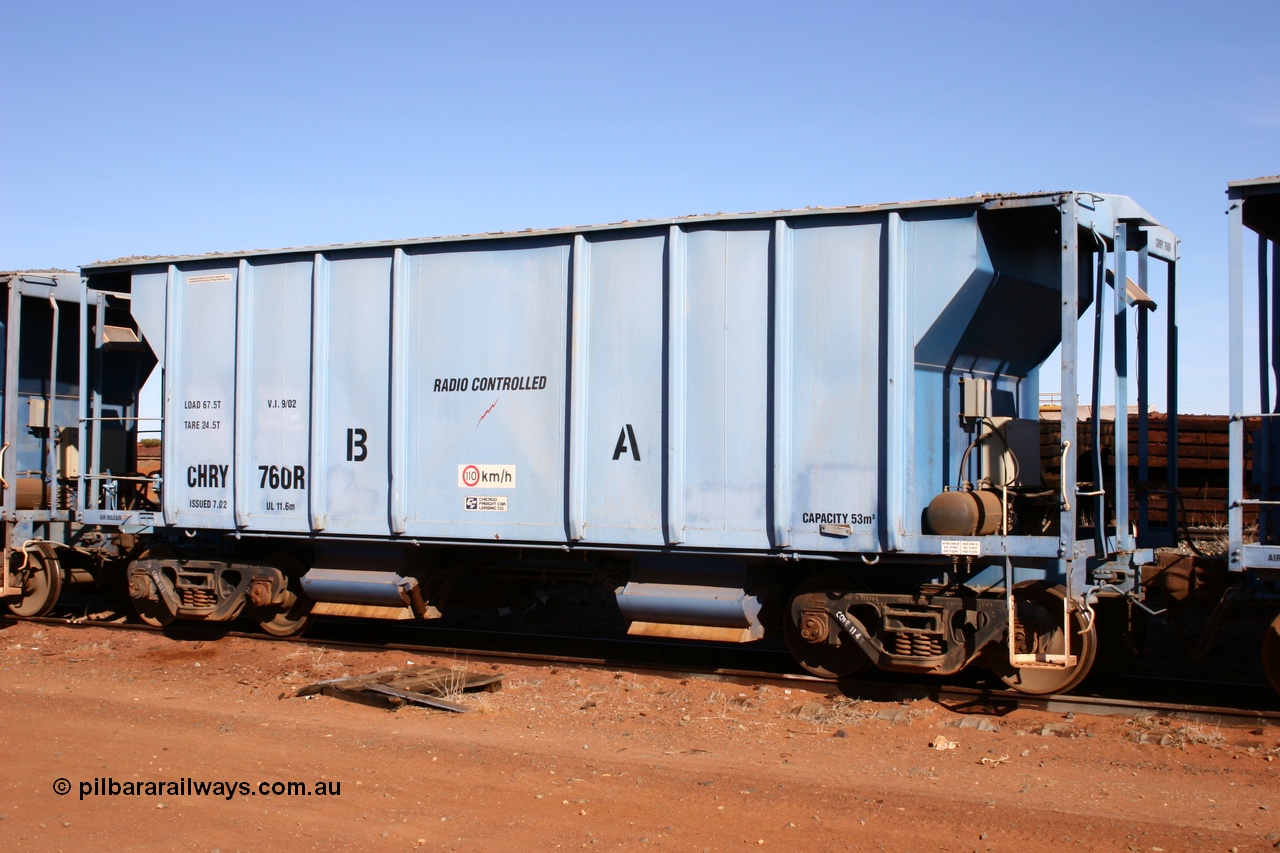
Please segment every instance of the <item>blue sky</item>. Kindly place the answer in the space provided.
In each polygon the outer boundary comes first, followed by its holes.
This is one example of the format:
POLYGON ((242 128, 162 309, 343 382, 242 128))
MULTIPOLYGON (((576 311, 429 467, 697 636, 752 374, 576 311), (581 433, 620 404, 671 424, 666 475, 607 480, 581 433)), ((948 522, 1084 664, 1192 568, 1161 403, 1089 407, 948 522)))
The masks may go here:
POLYGON ((532 3, 384 2, 5 2, 0 4, 6 58, 0 77, 0 268, 67 267, 126 255, 190 253, 544 227, 691 214, 910 200, 990 192, 1074 189, 1128 194, 1181 237, 1182 411, 1226 411, 1226 182, 1280 172, 1280 67, 1275 62, 1280 5, 1274 2, 1158 3, 912 2, 532 3))

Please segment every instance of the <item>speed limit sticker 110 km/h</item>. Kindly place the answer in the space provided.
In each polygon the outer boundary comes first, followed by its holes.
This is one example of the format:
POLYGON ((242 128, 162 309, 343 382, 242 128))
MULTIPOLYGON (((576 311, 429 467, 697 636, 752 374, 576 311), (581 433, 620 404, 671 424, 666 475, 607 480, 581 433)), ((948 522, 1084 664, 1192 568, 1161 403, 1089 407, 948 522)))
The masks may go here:
POLYGON ((516 465, 470 464, 459 464, 458 469, 458 488, 491 488, 514 489, 516 485, 516 465))

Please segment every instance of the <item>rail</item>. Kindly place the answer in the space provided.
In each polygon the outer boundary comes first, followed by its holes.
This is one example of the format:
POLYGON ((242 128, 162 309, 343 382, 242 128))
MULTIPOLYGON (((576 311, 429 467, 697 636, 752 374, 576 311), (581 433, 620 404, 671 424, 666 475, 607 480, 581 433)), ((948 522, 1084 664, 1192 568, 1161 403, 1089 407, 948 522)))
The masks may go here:
MULTIPOLYGON (((1008 711, 1022 709, 1061 713, 1138 716, 1144 714, 1164 714, 1211 723, 1242 725, 1280 722, 1280 711, 1273 709, 1274 693, 1267 686, 1257 685, 1262 707, 1194 704, 1142 698, 1143 692, 1165 692, 1182 685, 1211 697, 1240 701, 1243 690, 1253 685, 1137 677, 1111 679, 1128 696, 1070 695, 1028 695, 1005 689, 918 679, 891 673, 880 673, 859 680, 832 681, 801 673, 771 669, 751 669, 698 662, 697 657, 723 661, 726 650, 669 642, 621 640, 427 628, 448 643, 387 642, 385 638, 367 642, 350 635, 368 627, 343 621, 319 622, 314 628, 339 628, 339 634, 298 638, 273 638, 257 632, 215 630, 211 626, 185 625, 182 638, 211 637, 244 639, 356 650, 388 651, 464 656, 470 662, 558 664, 616 671, 623 668, 687 676, 692 675, 747 684, 774 683, 827 695, 840 694, 871 701, 899 702, 905 699, 928 699, 954 711, 986 704, 1008 711), (531 651, 530 641, 574 643, 592 650, 591 654, 531 651), (477 636, 491 640, 496 636, 513 639, 517 649, 477 648, 477 636), (671 665, 673 646, 691 654, 679 665, 671 665), (648 649, 653 660, 627 656, 623 649, 648 649)), ((131 623, 71 621, 64 617, 9 617, 13 619, 76 629, 95 628, 170 634, 176 627, 163 628, 131 623)), ((790 656, 779 652, 779 664, 793 666, 790 656)))

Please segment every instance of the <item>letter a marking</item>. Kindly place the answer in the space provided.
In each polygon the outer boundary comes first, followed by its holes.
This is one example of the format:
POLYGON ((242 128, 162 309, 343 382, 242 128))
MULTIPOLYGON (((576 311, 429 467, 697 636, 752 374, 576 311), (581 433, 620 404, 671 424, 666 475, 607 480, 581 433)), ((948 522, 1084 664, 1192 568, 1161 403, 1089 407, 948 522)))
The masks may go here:
POLYGON ((616 462, 622 454, 627 453, 633 456, 634 461, 640 461, 641 458, 635 434, 631 424, 626 424, 624 428, 620 432, 612 459, 616 462))

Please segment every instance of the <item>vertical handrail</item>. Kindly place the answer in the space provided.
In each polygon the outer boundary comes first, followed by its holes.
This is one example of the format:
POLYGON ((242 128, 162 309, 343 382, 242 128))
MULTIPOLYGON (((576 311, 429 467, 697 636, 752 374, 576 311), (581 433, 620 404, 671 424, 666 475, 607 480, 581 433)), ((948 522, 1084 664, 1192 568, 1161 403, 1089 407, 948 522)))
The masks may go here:
POLYGON ((60 310, 54 295, 51 292, 48 296, 52 311, 51 357, 47 404, 45 409, 44 428, 47 451, 42 461, 43 469, 42 475, 48 487, 48 508, 51 520, 57 520, 56 499, 57 482, 54 463, 56 452, 54 429, 55 425, 54 410, 56 403, 56 391, 60 318, 60 310))
MULTIPOLYGON (((1269 412, 1272 404, 1270 383, 1271 353, 1267 345, 1275 328, 1271 322, 1267 275, 1267 241, 1259 236, 1257 249, 1258 333, 1259 412, 1269 412)), ((1255 443, 1255 469, 1265 473, 1270 471, 1271 440, 1272 430, 1265 420, 1260 424, 1255 443)), ((1261 542, 1263 532, 1269 530, 1270 514, 1267 505, 1260 505, 1258 525, 1261 542)), ((1259 498, 1264 501, 1271 500, 1270 477, 1265 474, 1261 478, 1257 478, 1260 491, 1259 498)), ((1275 310, 1280 311, 1280 305, 1275 305, 1275 310)))
POLYGON ((1177 262, 1177 241, 1173 240, 1173 260, 1167 261, 1166 353, 1166 482, 1169 488, 1167 500, 1167 511, 1168 525, 1175 538, 1180 525, 1179 516, 1180 509, 1177 497, 1179 485, 1178 472, 1178 335, 1176 302, 1177 262))
MULTIPOLYGON (((1061 422, 1064 435, 1077 429, 1079 400, 1077 368, 1078 356, 1079 286, 1080 282, 1079 233, 1077 201, 1073 193, 1063 196, 1060 206, 1059 233, 1061 250, 1059 280, 1060 284, 1061 374, 1061 422)), ((1065 498, 1059 513, 1059 570, 1066 583, 1068 597, 1075 594, 1077 584, 1083 585, 1083 569, 1077 569, 1075 555, 1078 507, 1065 498)), ((1064 496, 1072 496, 1078 486, 1076 465, 1065 465, 1061 473, 1061 483, 1064 496)))
MULTIPOLYGON (((11 437, 18 436, 19 347, 22 330, 22 295, 16 281, 9 284, 7 323, 5 344, 6 352, 4 387, 4 434, 11 437)), ((3 496, 3 513, 6 521, 16 520, 16 492, 17 474, 16 453, 6 461, 2 472, 6 481, 12 483, 14 488, 6 489, 3 496)), ((7 537, 6 536, 6 558, 8 554, 7 537)))
POLYGON ((1130 304, 1127 293, 1128 222, 1118 222, 1115 229, 1113 249, 1114 253, 1113 304, 1113 358, 1115 374, 1115 413, 1113 423, 1114 432, 1113 507, 1116 524, 1114 547, 1118 553, 1132 551, 1133 545, 1130 529, 1129 492, 1128 395, 1128 332, 1127 321, 1130 304))
POLYGON ((1093 237, 1098 246, 1096 268, 1093 285, 1094 295, 1094 312, 1093 369, 1091 386, 1090 429, 1092 449, 1094 487, 1090 494, 1095 495, 1094 510, 1094 537, 1096 556, 1107 554, 1106 539, 1106 497, 1104 485, 1104 470, 1101 435, 1101 393, 1102 351, 1105 335, 1103 320, 1105 294, 1105 267, 1107 251, 1105 243, 1095 230, 1093 237))
MULTIPOLYGON (((1063 499, 1059 514, 1059 548, 1058 567, 1065 587, 1064 618, 1064 637, 1070 637, 1069 604, 1085 585, 1084 560, 1076 558, 1076 532, 1078 509, 1071 504, 1068 498, 1077 488, 1076 466, 1068 465, 1070 442, 1065 436, 1066 430, 1076 431, 1078 423, 1078 385, 1076 367, 1078 356, 1078 297, 1080 281, 1079 211, 1077 198, 1073 193, 1063 196, 1059 209, 1060 265, 1061 390, 1062 394, 1061 423, 1064 434, 1060 483, 1063 499)), ((1016 608, 1012 593, 1012 568, 1006 560, 1006 603, 1010 632, 1016 624, 1016 608)))
MULTIPOLYGON (((80 292, 78 347, 79 374, 78 391, 77 449, 86 447, 85 437, 90 426, 89 398, 88 337, 89 333, 88 310, 88 301, 89 289, 86 281, 80 292)), ((88 508, 87 481, 83 459, 77 459, 76 517, 82 517, 84 511, 88 508)))
MULTIPOLYGON (((1276 290, 1280 285, 1280 271, 1276 266, 1276 244, 1259 233, 1259 290, 1266 289, 1268 252, 1270 257, 1272 318, 1270 342, 1271 346, 1270 369, 1274 370, 1280 362, 1280 298, 1277 298, 1276 290)), ((1264 497, 1274 496, 1274 477, 1269 462, 1277 453, 1277 424, 1271 419, 1267 419, 1262 423, 1267 457, 1267 462, 1262 465, 1264 497)), ((1265 521, 1259 520, 1259 542, 1274 544, 1276 540, 1275 513, 1265 508, 1265 521)), ((1261 412, 1280 413, 1280 393, 1274 398, 1264 400, 1261 412)), ((1266 339, 1260 339, 1260 349, 1264 347, 1266 339)))
POLYGON ((1062 508, 1064 512, 1070 512, 1071 508, 1068 491, 1066 485, 1067 462, 1072 443, 1069 439, 1063 439, 1060 460, 1060 491, 1062 508))
MULTIPOLYGON (((98 419, 93 422, 92 432, 82 444, 82 469, 84 466, 84 448, 88 447, 89 472, 93 479, 93 508, 99 508, 102 486, 102 480, 95 475, 103 474, 101 448, 103 431, 101 417, 103 409, 103 398, 101 385, 93 390, 93 407, 98 419)), ((106 311, 106 293, 99 291, 97 295, 95 310, 94 345, 96 356, 96 375, 102 377, 105 373, 104 331, 106 311)))
MULTIPOLYGON (((1138 529, 1138 547, 1149 547, 1149 491, 1147 487, 1149 480, 1149 408, 1150 404, 1149 331, 1149 311, 1142 307, 1137 314, 1137 479, 1141 485, 1137 491, 1138 529)), ((1148 275, 1149 248, 1145 240, 1138 252, 1138 287, 1145 293, 1150 293, 1148 275)))
POLYGON ((1228 520, 1228 568, 1237 570, 1243 568, 1243 508, 1240 502, 1243 496, 1243 441, 1244 437, 1243 406, 1244 321, 1243 298, 1244 279, 1243 268, 1243 199, 1233 196, 1228 210, 1229 224, 1229 328, 1228 332, 1230 389, 1228 520))

